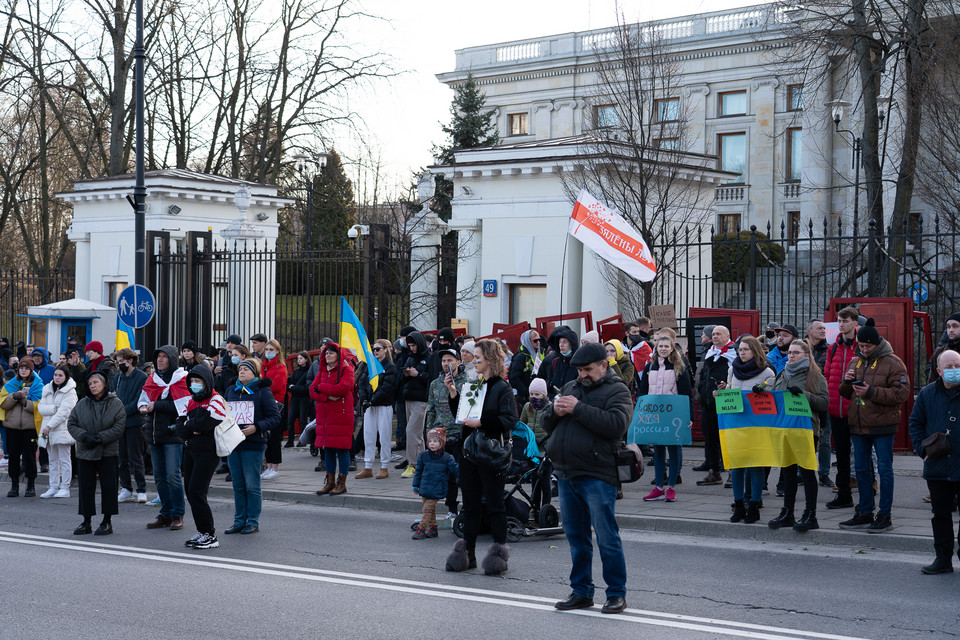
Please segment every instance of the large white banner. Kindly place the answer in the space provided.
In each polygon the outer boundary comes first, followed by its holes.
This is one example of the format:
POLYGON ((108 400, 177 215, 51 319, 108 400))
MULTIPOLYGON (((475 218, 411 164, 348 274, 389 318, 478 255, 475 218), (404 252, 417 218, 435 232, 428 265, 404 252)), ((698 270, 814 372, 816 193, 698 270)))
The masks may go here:
POLYGON ((652 281, 658 273, 649 248, 641 237, 619 213, 603 205, 583 189, 579 195, 574 207, 569 224, 568 233, 579 240, 585 245, 607 261, 640 281, 652 281))

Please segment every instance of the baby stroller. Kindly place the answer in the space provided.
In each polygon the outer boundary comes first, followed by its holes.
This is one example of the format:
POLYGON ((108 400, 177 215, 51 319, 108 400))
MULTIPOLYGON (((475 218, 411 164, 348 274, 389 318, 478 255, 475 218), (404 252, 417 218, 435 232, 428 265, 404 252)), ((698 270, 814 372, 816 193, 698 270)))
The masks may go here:
MULTIPOLYGON (((551 502, 552 488, 551 482, 553 467, 546 455, 541 457, 536 445, 533 432, 523 422, 517 422, 512 434, 513 463, 506 480, 504 500, 507 516, 507 541, 517 543, 522 537, 556 535, 563 533, 558 510, 551 502)), ((461 512, 453 522, 453 532, 462 538, 463 516, 461 512)), ((481 530, 485 530, 485 518, 481 518, 481 530)))

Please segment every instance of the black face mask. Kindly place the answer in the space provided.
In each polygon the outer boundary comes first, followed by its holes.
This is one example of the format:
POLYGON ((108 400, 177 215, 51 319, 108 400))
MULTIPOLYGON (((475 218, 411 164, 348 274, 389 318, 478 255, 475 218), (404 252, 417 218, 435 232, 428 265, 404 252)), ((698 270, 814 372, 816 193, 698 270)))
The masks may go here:
POLYGON ((627 339, 631 346, 635 346, 641 342, 642 338, 640 335, 627 334, 627 339))
POLYGON ((772 340, 775 336, 776 335, 774 331, 770 330, 769 330, 765 332, 765 334, 766 338, 772 340))
POLYGON ((125 363, 118 363, 118 367, 119 369, 122 373, 126 373, 129 369, 129 364, 125 363))

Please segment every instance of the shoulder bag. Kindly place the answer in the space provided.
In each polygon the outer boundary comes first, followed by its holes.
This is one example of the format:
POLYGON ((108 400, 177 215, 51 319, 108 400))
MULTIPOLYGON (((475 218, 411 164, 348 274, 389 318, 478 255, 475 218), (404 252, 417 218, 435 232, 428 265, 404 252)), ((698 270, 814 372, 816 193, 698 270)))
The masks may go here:
POLYGON ((478 428, 469 435, 463 443, 462 456, 479 467, 502 475, 507 473, 510 469, 512 461, 512 439, 503 437, 491 438, 482 430, 478 428))
POLYGON ((216 445, 216 452, 219 457, 226 457, 234 450, 239 443, 246 439, 240 428, 233 417, 228 404, 224 403, 226 413, 226 417, 214 430, 214 437, 216 445))

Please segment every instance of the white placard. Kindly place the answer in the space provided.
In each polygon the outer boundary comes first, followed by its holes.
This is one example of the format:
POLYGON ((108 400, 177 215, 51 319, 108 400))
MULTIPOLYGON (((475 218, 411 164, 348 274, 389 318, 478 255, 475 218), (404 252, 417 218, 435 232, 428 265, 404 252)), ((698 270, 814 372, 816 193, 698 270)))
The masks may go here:
POLYGON ((232 401, 227 403, 228 404, 232 415, 235 421, 239 425, 249 425, 254 424, 254 403, 251 401, 232 401))
POLYGON ((480 419, 483 404, 487 388, 486 384, 480 385, 476 391, 471 390, 472 386, 478 384, 475 382, 466 382, 461 389, 456 422, 463 423, 465 419, 470 418, 480 419))

